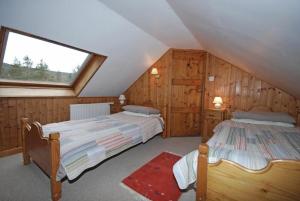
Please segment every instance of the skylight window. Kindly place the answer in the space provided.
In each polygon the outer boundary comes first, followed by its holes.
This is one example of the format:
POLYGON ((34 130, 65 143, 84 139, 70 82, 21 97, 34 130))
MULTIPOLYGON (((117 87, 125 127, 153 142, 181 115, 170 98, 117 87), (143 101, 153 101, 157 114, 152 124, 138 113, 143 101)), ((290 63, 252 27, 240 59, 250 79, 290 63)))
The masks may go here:
POLYGON ((4 48, 4 55, 2 63, 0 67, 0 81, 17 81, 19 82, 24 81, 26 82, 54 84, 71 85, 75 80, 82 69, 89 59, 89 53, 68 47, 32 37, 10 31, 6 35, 6 44, 4 48))

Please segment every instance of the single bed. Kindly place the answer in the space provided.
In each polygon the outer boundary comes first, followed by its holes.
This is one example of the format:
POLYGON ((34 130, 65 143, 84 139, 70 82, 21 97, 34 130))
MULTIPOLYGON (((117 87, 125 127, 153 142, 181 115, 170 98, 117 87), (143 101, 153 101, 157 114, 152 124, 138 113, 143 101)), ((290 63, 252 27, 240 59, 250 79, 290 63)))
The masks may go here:
POLYGON ((239 200, 243 201, 258 200, 270 200, 275 201, 290 200, 300 200, 300 129, 289 125, 285 123, 281 124, 277 122, 271 126, 269 122, 257 121, 259 120, 247 121, 234 119, 225 121, 216 126, 213 137, 205 144, 201 144, 197 150, 190 153, 185 156, 174 165, 173 171, 178 184, 181 189, 185 189, 196 181, 196 200, 239 200))
POLYGON ((29 123, 29 119, 25 118, 22 119, 23 141, 23 157, 24 165, 28 165, 32 159, 50 178, 51 186, 51 195, 53 201, 59 200, 61 196, 61 180, 66 177, 70 180, 75 179, 87 169, 96 165, 102 161, 131 147, 140 143, 144 143, 157 134, 163 132, 163 120, 157 115, 135 115, 129 112, 122 112, 111 115, 99 116, 94 118, 79 120, 75 120, 49 124, 42 126, 37 122, 29 123))

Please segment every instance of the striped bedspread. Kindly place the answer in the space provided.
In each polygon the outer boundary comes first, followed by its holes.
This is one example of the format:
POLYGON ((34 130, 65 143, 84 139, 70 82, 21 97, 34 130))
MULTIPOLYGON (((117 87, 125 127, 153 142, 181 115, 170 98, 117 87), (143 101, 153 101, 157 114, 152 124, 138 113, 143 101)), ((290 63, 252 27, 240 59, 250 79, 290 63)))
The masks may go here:
POLYGON ((107 158, 135 145, 146 141, 155 135, 163 131, 163 124, 160 118, 156 117, 140 117, 118 113, 113 115, 103 116, 99 116, 95 118, 80 120, 76 120, 50 124, 45 125, 42 127, 45 138, 52 132, 60 132, 60 150, 61 160, 59 169, 57 175, 57 180, 60 180, 66 176, 71 180, 76 178, 78 176, 85 170, 96 165, 107 158))
MULTIPOLYGON (((228 120, 221 123, 215 127, 213 136, 207 143, 209 147, 209 163, 214 163, 222 159, 230 160, 249 169, 258 170, 266 167, 269 161, 278 159, 287 160, 300 160, 300 129, 296 128, 265 125, 258 125, 236 122, 228 120)), ((184 189, 196 181, 197 175, 196 176, 198 151, 196 150, 185 156, 176 163, 173 168, 173 172, 180 188, 184 189)))

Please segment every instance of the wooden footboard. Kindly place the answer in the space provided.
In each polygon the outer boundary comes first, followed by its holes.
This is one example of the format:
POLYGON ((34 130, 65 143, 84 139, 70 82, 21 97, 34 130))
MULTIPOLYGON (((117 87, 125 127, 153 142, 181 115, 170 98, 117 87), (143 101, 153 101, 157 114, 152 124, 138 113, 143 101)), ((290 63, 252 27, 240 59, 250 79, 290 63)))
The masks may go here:
POLYGON ((214 164, 208 164, 208 146, 202 143, 199 147, 198 168, 197 191, 196 200, 199 201, 228 201, 251 201, 255 200, 260 201, 300 201, 300 161, 290 160, 283 160, 271 161, 267 167, 261 170, 257 171, 250 170, 230 161, 224 160, 214 164))
POLYGON ((29 164, 31 160, 37 164, 50 178, 52 200, 55 201, 59 200, 61 197, 61 181, 56 181, 56 177, 57 171, 59 167, 60 161, 60 150, 59 133, 54 133, 50 134, 48 138, 43 137, 43 132, 40 123, 34 122, 30 125, 28 118, 22 118, 21 122, 22 126, 23 146, 23 161, 24 165, 29 164))

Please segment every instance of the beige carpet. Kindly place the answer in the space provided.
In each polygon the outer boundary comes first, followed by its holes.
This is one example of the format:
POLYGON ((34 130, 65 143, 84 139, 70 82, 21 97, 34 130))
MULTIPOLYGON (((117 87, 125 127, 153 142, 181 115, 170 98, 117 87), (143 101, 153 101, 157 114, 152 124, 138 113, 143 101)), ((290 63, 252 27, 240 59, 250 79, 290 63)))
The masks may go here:
MULTIPOLYGON (((95 169, 85 172, 80 178, 75 181, 71 181, 65 180, 62 184, 62 201, 138 201, 139 198, 120 186, 121 180, 163 151, 172 152, 181 155, 185 154, 197 148, 200 141, 200 137, 187 137, 162 139, 159 135, 145 144, 141 144, 126 151, 104 162, 95 169)), ((0 201, 46 201, 50 200, 50 192, 49 179, 36 165, 32 164, 25 166, 22 165, 21 153, 17 155, 0 158, 0 201)), ((185 201, 195 201, 195 193, 192 189, 183 193, 180 200, 185 201)))

